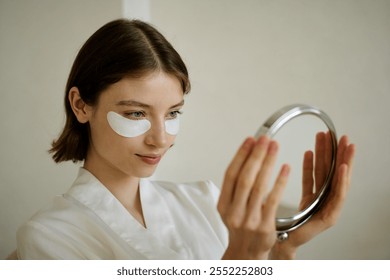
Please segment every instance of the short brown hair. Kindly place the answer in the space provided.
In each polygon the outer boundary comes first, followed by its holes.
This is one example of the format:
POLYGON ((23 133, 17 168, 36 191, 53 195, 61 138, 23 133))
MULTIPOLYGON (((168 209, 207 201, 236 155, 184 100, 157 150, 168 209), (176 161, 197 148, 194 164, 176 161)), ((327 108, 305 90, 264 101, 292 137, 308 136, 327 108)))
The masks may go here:
POLYGON ((118 19, 108 23, 95 32, 85 43, 80 50, 71 69, 65 91, 65 101, 66 121, 63 131, 57 140, 53 141, 50 151, 55 162, 70 161, 76 162, 85 160, 89 145, 89 124, 79 123, 72 110, 68 98, 68 93, 72 87, 77 87, 84 102, 90 105, 96 105, 101 92, 111 85, 126 77, 139 77, 153 71, 159 70, 177 77, 181 83, 184 95, 190 91, 190 83, 187 69, 180 56, 168 41, 150 24, 137 20, 118 19))

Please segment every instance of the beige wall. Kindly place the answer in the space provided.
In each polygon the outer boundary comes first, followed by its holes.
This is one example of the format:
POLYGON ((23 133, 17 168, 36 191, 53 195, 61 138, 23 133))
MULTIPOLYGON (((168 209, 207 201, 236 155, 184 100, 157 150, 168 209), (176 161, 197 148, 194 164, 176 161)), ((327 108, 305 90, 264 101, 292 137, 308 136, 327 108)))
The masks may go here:
POLYGON ((300 102, 318 106, 331 116, 339 134, 348 134, 357 145, 357 154, 352 186, 344 211, 337 226, 317 238, 302 248, 298 257, 305 259, 390 259, 390 244, 386 233, 390 231, 389 215, 390 211, 390 152, 389 148, 390 138, 390 1, 373 0, 280 0, 276 1, 236 0, 191 1, 171 0, 163 1, 151 0, 151 19, 168 37, 179 50, 188 64, 193 84, 193 90, 188 97, 183 116, 183 128, 173 151, 158 170, 157 177, 169 180, 194 180, 210 178, 220 185, 225 168, 233 154, 245 136, 255 133, 259 125, 275 110, 285 105, 300 102))
POLYGON ((18 226, 51 199, 53 195, 63 193, 74 179, 78 167, 70 163, 57 165, 53 162, 47 152, 51 142, 59 133, 64 121, 63 104, 63 93, 68 73, 77 52, 88 36, 103 24, 122 15, 122 1, 86 0, 57 1, 47 0, 22 1, 0 0, 0 126, 1 130, 0 163, 0 259, 6 256, 15 246, 15 233, 18 226))
MULTIPOLYGON (((312 1, 308 0, 252 1, 215 0, 211 1, 151 0, 147 16, 168 38, 182 55, 189 68, 194 88, 187 98, 183 118, 183 127, 175 147, 163 162, 155 177, 161 179, 180 181, 211 179, 220 185, 225 168, 244 137, 254 133, 262 122, 275 110, 287 104, 300 102, 315 105, 326 111, 333 119, 339 134, 348 134, 357 145, 358 151, 352 188, 343 214, 338 225, 302 248, 298 258, 311 259, 390 259, 390 246, 387 239, 390 190, 390 174, 387 170, 390 165, 389 143, 390 138, 388 105, 390 101, 390 1, 371 0, 312 1)), ((53 195, 64 192, 74 179, 78 167, 70 163, 55 165, 46 152, 52 139, 57 135, 64 121, 62 105, 63 90, 68 72, 78 49, 88 36, 104 23, 122 15, 122 1, 43 1, 0 1, 0 127, 1 131, 0 162, 0 259, 15 247, 15 231, 31 214, 48 202, 53 195)))

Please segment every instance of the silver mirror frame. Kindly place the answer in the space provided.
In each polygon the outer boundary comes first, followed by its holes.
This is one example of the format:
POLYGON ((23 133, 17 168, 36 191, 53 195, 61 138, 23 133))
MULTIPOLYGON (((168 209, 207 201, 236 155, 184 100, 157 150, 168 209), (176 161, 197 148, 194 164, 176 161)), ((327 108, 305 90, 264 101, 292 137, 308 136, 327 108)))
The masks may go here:
POLYGON ((312 106, 300 104, 294 104, 282 108, 274 113, 259 129, 255 135, 256 139, 263 135, 273 138, 278 131, 288 122, 297 117, 304 115, 314 115, 323 121, 329 130, 332 144, 332 151, 331 166, 320 192, 313 202, 300 212, 293 216, 280 218, 276 218, 276 229, 279 241, 284 240, 288 238, 288 232, 292 231, 299 227, 309 220, 320 207, 326 198, 330 188, 335 169, 337 150, 337 137, 335 128, 333 123, 329 116, 324 112, 317 108, 312 106))

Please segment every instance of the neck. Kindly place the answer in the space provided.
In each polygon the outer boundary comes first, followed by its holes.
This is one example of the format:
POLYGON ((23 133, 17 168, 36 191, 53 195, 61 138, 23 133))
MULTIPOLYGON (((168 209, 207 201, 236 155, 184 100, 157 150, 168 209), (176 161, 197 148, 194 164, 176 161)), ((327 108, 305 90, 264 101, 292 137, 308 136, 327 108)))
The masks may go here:
POLYGON ((145 222, 143 217, 142 206, 140 197, 140 193, 139 186, 140 178, 129 175, 119 170, 104 164, 96 164, 96 161, 92 161, 87 158, 84 164, 84 168, 93 174, 114 196, 141 225, 145 227, 145 222))

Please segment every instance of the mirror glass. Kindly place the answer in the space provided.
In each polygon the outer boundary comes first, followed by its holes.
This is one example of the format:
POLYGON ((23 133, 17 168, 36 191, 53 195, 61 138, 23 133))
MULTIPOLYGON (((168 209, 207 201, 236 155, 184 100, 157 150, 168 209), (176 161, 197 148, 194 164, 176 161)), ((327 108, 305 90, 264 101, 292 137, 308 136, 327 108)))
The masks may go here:
POLYGON ((289 121, 280 128, 273 137, 279 144, 279 153, 273 177, 273 183, 283 163, 288 163, 291 169, 289 179, 282 198, 277 214, 277 218, 291 217, 295 215, 305 208, 316 199, 315 193, 319 193, 325 181, 324 174, 325 176, 329 173, 330 165, 330 160, 332 156, 331 144, 331 138, 325 134, 329 131, 326 125, 318 116, 314 115, 306 114, 294 118, 289 121), (304 205, 300 204, 302 198, 303 188, 303 165, 304 155, 306 151, 313 151, 312 161, 313 167, 306 170, 305 183, 306 191, 309 187, 313 191, 313 195, 305 197, 305 201, 304 205), (318 133, 323 133, 318 135, 319 137, 320 151, 317 147, 317 154, 323 160, 327 162, 321 162, 321 174, 314 172, 314 168, 316 161, 316 141, 318 133), (310 181, 310 175, 313 181, 310 181))

